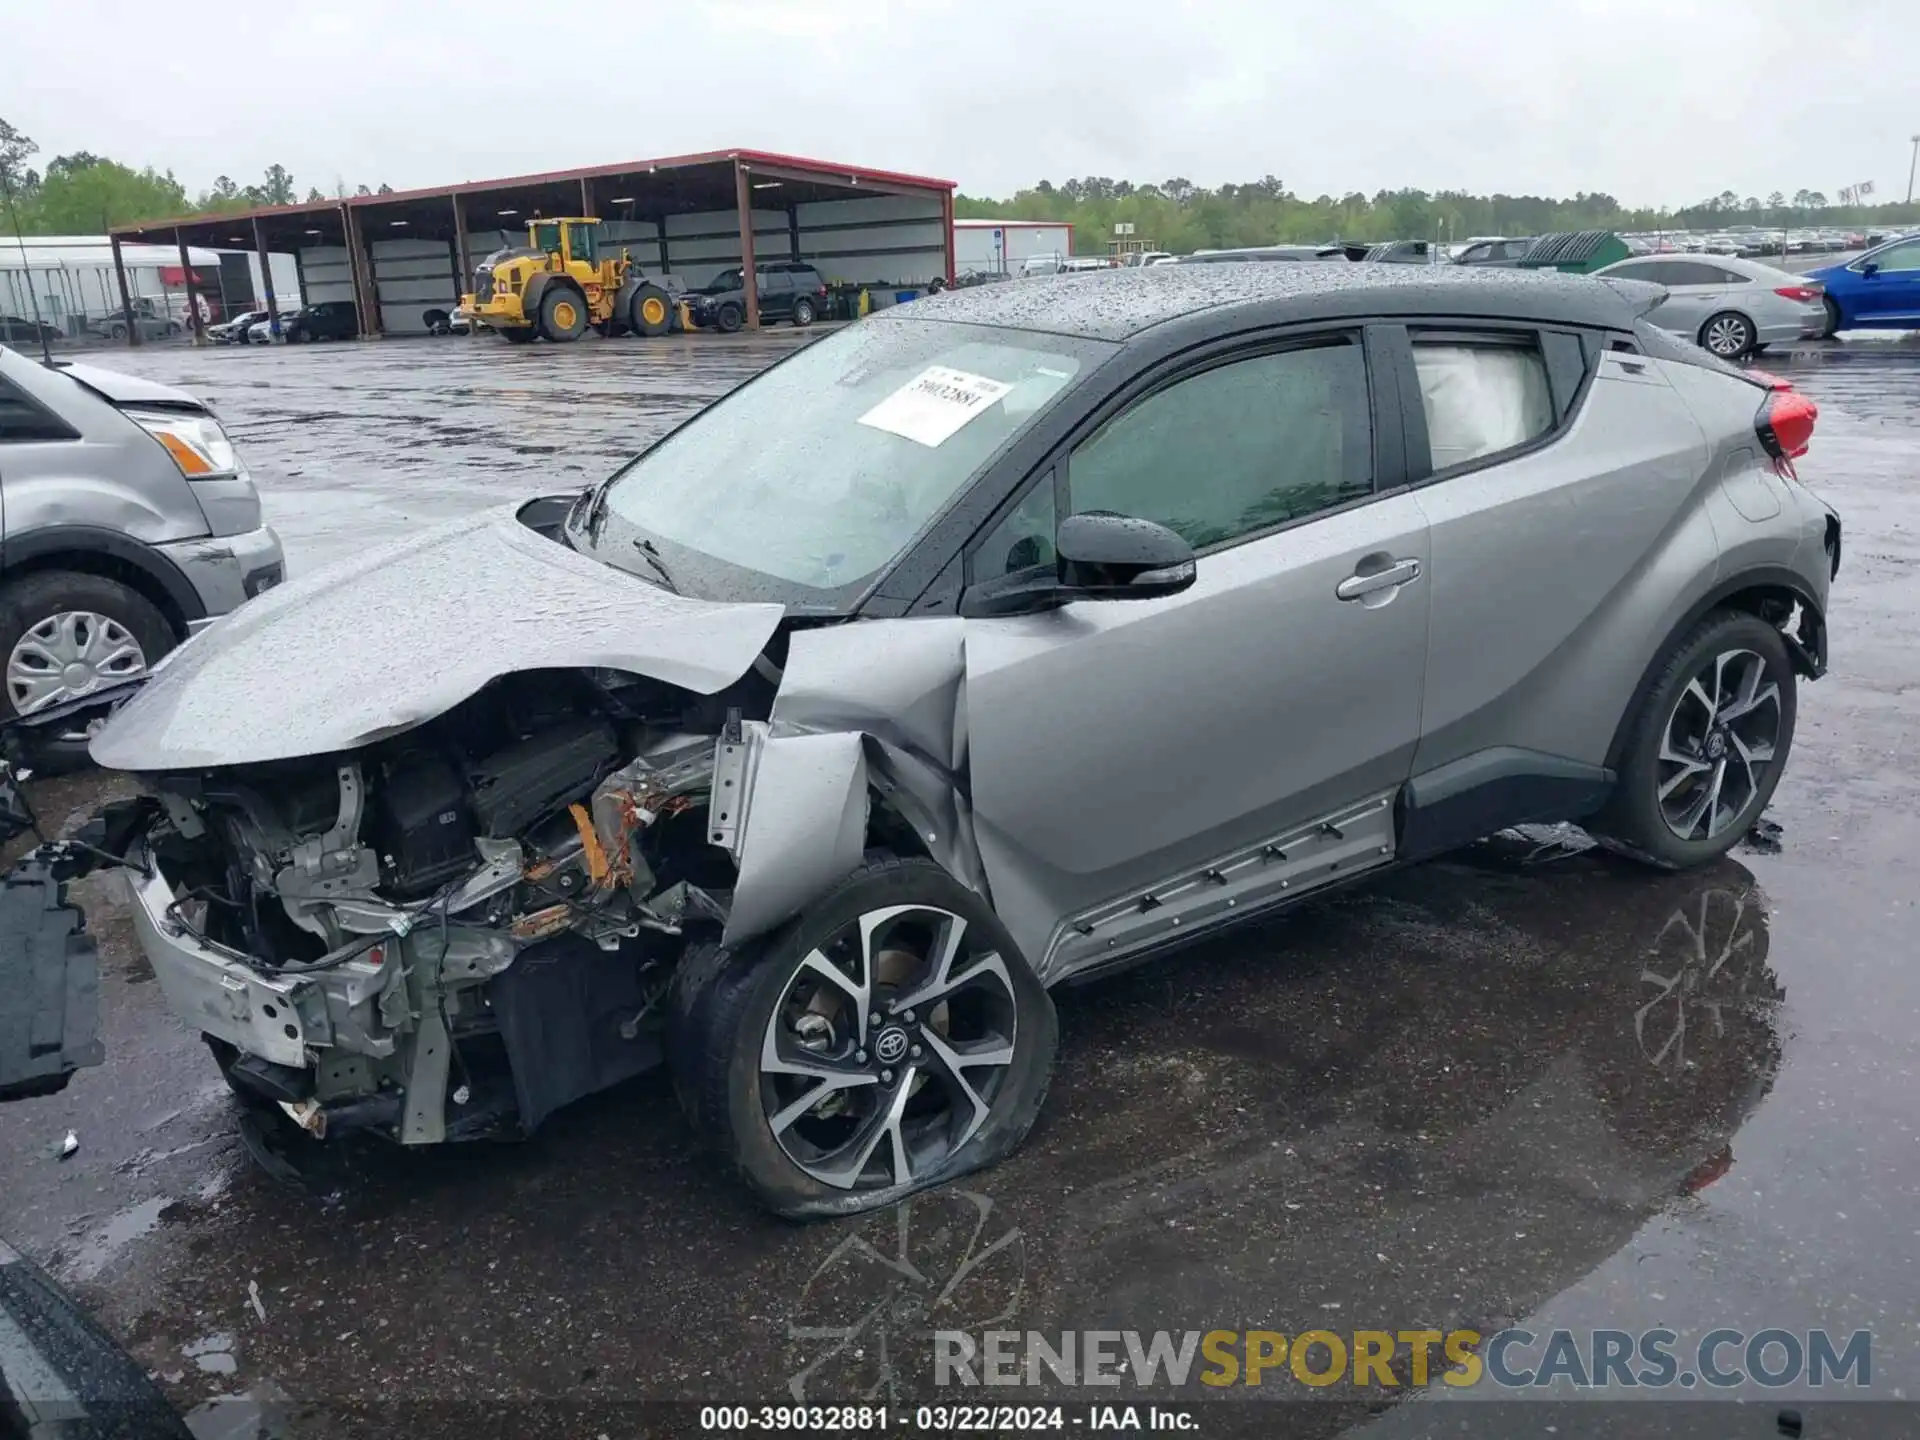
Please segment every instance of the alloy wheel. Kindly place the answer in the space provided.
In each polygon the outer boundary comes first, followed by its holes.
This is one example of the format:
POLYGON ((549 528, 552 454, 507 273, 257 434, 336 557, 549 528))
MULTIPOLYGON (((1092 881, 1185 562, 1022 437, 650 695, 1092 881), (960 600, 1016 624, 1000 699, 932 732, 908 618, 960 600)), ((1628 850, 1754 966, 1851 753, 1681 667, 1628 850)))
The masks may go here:
POLYGON ((1766 659, 1751 649, 1734 649, 1716 654, 1681 690, 1663 731, 1657 765, 1657 801, 1663 819, 1673 834, 1684 841, 1711 840, 1723 834, 1741 818, 1762 786, 1768 766, 1774 761, 1782 727, 1781 687, 1769 677, 1766 659))
POLYGON ((1750 343, 1749 327, 1746 322, 1737 316, 1728 315, 1717 318, 1708 326, 1705 338, 1707 349, 1720 358, 1734 358, 1745 352, 1750 343))
POLYGON ((1008 1081, 1016 1051, 1018 1002, 1005 960, 958 914, 930 905, 900 905, 866 912, 804 955, 786 981, 763 1035, 759 1059, 760 1098, 768 1127, 788 1159, 821 1184, 845 1190, 903 1187, 939 1168, 978 1132, 1008 1081))
POLYGON ((6 664, 6 686, 15 713, 21 715, 88 694, 106 684, 143 674, 148 665, 142 646, 127 627, 109 616, 90 611, 63 611, 42 619, 27 630, 14 645, 6 664))

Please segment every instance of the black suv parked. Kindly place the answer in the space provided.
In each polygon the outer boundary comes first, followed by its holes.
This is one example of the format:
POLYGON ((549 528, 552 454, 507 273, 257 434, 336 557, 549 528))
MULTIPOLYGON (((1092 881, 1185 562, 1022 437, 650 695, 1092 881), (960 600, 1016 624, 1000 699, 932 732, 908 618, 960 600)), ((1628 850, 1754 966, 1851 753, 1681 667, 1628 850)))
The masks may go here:
POLYGON ((286 343, 331 339, 354 339, 358 333, 357 307, 350 301, 327 301, 304 306, 293 319, 285 323, 283 330, 286 343))
MULTIPOLYGON (((802 263, 768 263, 756 267, 759 314, 762 322, 786 318, 799 328, 812 324, 824 307, 828 292, 824 280, 812 266, 802 263)), ((722 272, 709 286, 686 295, 696 324, 730 332, 738 330, 745 321, 745 295, 740 267, 722 272)))

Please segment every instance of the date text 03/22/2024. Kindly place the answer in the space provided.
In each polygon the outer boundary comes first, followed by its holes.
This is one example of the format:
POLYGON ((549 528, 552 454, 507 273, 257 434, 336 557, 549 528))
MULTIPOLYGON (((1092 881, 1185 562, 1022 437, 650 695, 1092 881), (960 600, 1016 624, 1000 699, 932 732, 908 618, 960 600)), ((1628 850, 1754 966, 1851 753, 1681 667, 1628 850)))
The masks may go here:
POLYGON ((1192 1409, 1173 1405, 1104 1404, 1081 1407, 961 1404, 906 1407, 826 1405, 802 1406, 702 1406, 699 1423, 704 1432, 727 1434, 881 1433, 900 1428, 916 1433, 1009 1433, 1077 1430, 1120 1431, 1198 1432, 1200 1422, 1192 1409))

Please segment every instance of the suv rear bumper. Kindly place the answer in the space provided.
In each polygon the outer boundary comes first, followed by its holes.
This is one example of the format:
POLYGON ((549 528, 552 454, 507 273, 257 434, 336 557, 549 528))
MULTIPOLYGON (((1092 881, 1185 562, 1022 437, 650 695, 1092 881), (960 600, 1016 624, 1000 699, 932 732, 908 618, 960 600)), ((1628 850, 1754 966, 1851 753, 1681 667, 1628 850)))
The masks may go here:
POLYGON ((236 535, 171 542, 154 547, 177 568, 201 600, 207 618, 189 623, 189 631, 197 632, 259 593, 285 579, 285 559, 281 541, 271 526, 263 525, 256 530, 236 535))

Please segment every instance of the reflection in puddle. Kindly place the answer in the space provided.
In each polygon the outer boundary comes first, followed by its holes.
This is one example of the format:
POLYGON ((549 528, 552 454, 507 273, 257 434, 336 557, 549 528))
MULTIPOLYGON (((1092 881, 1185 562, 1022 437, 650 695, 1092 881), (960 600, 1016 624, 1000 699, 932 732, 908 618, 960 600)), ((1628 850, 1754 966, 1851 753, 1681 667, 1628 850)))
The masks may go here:
POLYGON ((915 1197, 869 1217, 849 1229, 810 1275, 787 1327, 791 1359, 798 1364, 787 1384, 794 1401, 831 1399, 894 1404, 927 1390, 934 1331, 991 1329, 1014 1324, 1027 1286, 1025 1240, 1021 1230, 994 1216, 993 1202, 983 1195, 952 1190, 915 1197))

